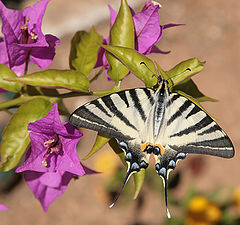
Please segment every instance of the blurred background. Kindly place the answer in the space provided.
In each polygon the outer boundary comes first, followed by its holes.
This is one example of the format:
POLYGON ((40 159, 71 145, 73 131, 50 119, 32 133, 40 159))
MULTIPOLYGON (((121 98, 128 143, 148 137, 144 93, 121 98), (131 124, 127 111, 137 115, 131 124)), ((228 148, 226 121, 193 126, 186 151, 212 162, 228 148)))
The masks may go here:
MULTIPOLYGON (((207 111, 212 115, 231 138, 235 147, 236 153, 234 159, 224 159, 207 156, 188 156, 184 161, 180 161, 176 169, 170 174, 169 208, 174 220, 167 220, 162 189, 162 183, 152 167, 149 171, 141 192, 137 200, 132 200, 134 187, 132 179, 128 184, 116 205, 112 209, 108 208, 114 195, 120 190, 126 170, 108 145, 86 161, 82 161, 84 165, 101 172, 103 174, 82 177, 70 183, 64 195, 57 200, 50 206, 48 212, 44 213, 39 202, 35 198, 24 182, 17 178, 17 185, 7 186, 5 181, 1 180, 0 187, 0 201, 11 209, 0 213, 0 224, 7 225, 17 224, 22 225, 78 224, 91 225, 99 224, 110 225, 148 225, 171 224, 204 225, 217 224, 240 224, 239 219, 231 223, 232 218, 239 218, 240 214, 240 177, 239 173, 240 167, 238 150, 240 146, 240 74, 240 29, 240 2, 235 0, 213 0, 209 1, 173 0, 169 1, 160 0, 162 7, 159 12, 160 24, 175 23, 181 23, 187 25, 165 30, 158 46, 162 50, 171 50, 170 55, 152 54, 148 56, 157 61, 163 69, 168 70, 181 61, 194 57, 207 62, 202 72, 193 78, 199 88, 205 95, 219 100, 219 103, 207 102, 203 104, 207 111), (207 210, 210 214, 209 219, 203 220, 207 210), (196 197, 200 195, 205 197, 196 197)), ((56 48, 56 55, 50 68, 63 69, 69 69, 68 60, 71 39, 77 30, 89 30, 92 24, 104 38, 109 32, 109 12, 106 4, 110 4, 117 12, 121 0, 52 0, 48 6, 42 24, 43 34, 51 33, 61 39, 61 45, 56 48)), ((88 130, 83 130, 84 136, 79 145, 79 155, 81 160, 91 150, 96 133, 88 130)), ((4 2, 9 8, 22 9, 37 2, 30 0, 5 0, 4 2)), ((112 88, 114 84, 107 81, 104 74, 97 81, 93 82, 91 88, 97 90, 112 88)), ((90 97, 64 100, 70 112, 89 100, 90 97)), ((123 87, 128 88, 144 86, 142 82, 130 74, 123 82, 123 87)), ((141 10, 145 1, 128 1, 129 5, 137 12, 141 10)), ((1 121, 6 121, 8 117, 7 113, 1 111, 0 116, 1 121)), ((31 65, 29 74, 40 69, 31 65)))

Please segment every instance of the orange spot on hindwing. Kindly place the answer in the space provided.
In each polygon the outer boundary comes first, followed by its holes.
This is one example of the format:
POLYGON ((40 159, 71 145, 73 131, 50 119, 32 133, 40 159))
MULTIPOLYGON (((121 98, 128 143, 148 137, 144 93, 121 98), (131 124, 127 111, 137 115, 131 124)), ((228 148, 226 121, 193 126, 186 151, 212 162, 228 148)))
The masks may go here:
POLYGON ((158 146, 160 150, 160 154, 163 155, 165 151, 165 149, 163 148, 164 147, 159 144, 156 144, 157 148, 158 146))
POLYGON ((141 150, 142 152, 146 150, 147 146, 150 146, 148 145, 153 146, 153 144, 149 142, 146 143, 142 144, 141 146, 141 150))

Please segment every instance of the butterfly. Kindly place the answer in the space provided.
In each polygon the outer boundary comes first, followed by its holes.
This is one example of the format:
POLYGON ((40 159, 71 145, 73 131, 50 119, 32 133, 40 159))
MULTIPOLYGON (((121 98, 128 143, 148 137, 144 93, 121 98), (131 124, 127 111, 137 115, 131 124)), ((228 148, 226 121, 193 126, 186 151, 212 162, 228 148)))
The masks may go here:
POLYGON ((97 131, 108 136, 116 139, 120 148, 124 151, 126 160, 128 167, 124 185, 132 174, 148 168, 151 153, 155 159, 155 168, 158 175, 163 179, 165 194, 165 200, 167 215, 170 219, 170 214, 168 208, 167 192, 168 186, 168 178, 169 172, 175 168, 179 160, 185 158, 187 154, 194 153, 211 155, 226 158, 230 158, 234 156, 234 148, 230 139, 215 121, 204 111, 197 105, 187 98, 177 93, 169 91, 167 80, 161 80, 157 89, 145 88, 139 88, 126 90, 111 94, 105 96, 94 100, 80 107, 73 112, 70 117, 69 122, 77 128, 85 128, 97 131))

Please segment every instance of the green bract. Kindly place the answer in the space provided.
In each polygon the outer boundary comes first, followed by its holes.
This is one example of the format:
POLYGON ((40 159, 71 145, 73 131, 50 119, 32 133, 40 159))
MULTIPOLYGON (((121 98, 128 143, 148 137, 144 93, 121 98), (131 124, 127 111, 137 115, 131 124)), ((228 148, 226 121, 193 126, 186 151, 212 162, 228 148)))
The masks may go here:
POLYGON ((112 46, 102 45, 106 50, 110 52, 117 58, 125 65, 130 69, 132 73, 133 73, 143 81, 147 87, 153 87, 157 82, 158 77, 156 68, 152 60, 140 53, 133 49, 117 46, 112 46))
POLYGON ((21 89, 21 84, 17 83, 10 82, 4 79, 7 78, 16 78, 17 76, 9 67, 4 64, 1 64, 0 67, 0 88, 2 88, 9 91, 14 92, 19 92, 21 89))
MULTIPOLYGON (((110 31, 109 41, 109 45, 128 47, 129 48, 134 48, 134 26, 131 13, 126 0, 122 0, 121 2, 121 6, 116 19, 110 31)), ((124 77, 128 74, 129 70, 117 59, 110 53, 106 51, 106 57, 108 61, 109 65, 108 74, 112 80, 117 81, 121 80, 124 77)))
POLYGON ((200 102, 207 101, 209 101, 216 102, 217 100, 206 96, 202 93, 201 93, 196 85, 191 78, 184 81, 173 87, 172 91, 179 91, 179 90, 185 93, 190 96, 191 96, 195 99, 200 102))
POLYGON ((141 189, 144 182, 145 174, 146 170, 144 168, 142 171, 141 169, 138 173, 134 173, 133 175, 135 184, 135 188, 134 197, 132 198, 136 199, 141 189))
POLYGON ((105 136, 101 134, 98 134, 95 141, 94 146, 93 145, 92 149, 84 159, 85 160, 92 156, 95 153, 101 148, 109 141, 110 137, 105 136))
POLYGON ((202 70, 205 63, 206 62, 200 62, 197 58, 193 58, 185 61, 183 61, 175 66, 167 72, 168 77, 171 78, 171 82, 172 81, 174 86, 180 83, 186 79, 189 78, 202 70))
POLYGON ((51 88, 63 88, 84 92, 88 92, 89 84, 89 82, 85 75, 78 71, 68 70, 47 70, 45 71, 37 72, 35 73, 20 77, 16 78, 10 78, 6 80, 11 81, 13 81, 22 83, 34 86, 39 86, 51 88))
POLYGON ((92 70, 97 60, 97 56, 98 50, 100 47, 99 43, 101 43, 103 38, 97 33, 93 27, 92 27, 89 33, 84 31, 80 31, 76 32, 76 33, 72 39, 71 44, 71 49, 69 59, 69 64, 71 69, 80 71, 81 72, 87 76, 92 70))
POLYGON ((27 127, 29 123, 40 119, 46 115, 50 110, 53 104, 50 103, 50 102, 40 98, 36 98, 21 105, 11 118, 8 124, 3 133, 0 147, 1 153, 1 164, 0 171, 7 171, 13 168, 18 164, 28 145, 30 143, 29 134, 27 127))

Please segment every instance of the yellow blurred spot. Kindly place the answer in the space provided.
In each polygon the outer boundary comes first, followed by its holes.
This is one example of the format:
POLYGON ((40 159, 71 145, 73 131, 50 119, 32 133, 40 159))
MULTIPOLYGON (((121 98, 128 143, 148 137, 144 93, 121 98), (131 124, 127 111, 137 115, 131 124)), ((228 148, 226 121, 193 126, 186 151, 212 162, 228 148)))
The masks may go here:
POLYGON ((42 166, 47 167, 47 164, 46 160, 43 160, 42 162, 42 166))
POLYGON ((108 149, 106 150, 101 151, 95 156, 94 161, 94 167, 96 171, 100 172, 102 173, 98 175, 102 175, 102 177, 107 179, 113 176, 115 173, 117 169, 119 160, 118 161, 118 156, 110 149, 108 149))
POLYGON ((239 216, 240 214, 240 186, 236 188, 233 193, 233 202, 237 207, 237 211, 239 216))
POLYGON ((213 225, 220 221, 221 217, 221 213, 220 209, 216 204, 212 203, 206 198, 202 196, 195 196, 190 202, 188 207, 187 216, 185 223, 187 225, 213 225))

